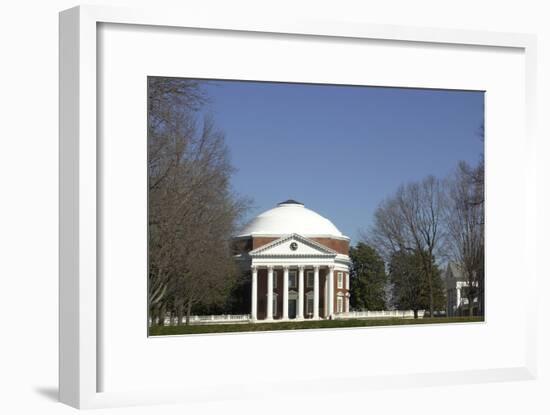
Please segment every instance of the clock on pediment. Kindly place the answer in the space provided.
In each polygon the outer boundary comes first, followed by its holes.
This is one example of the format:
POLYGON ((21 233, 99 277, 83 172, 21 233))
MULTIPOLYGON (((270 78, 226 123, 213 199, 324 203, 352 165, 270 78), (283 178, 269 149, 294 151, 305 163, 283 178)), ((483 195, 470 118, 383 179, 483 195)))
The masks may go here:
POLYGON ((290 245, 290 249, 293 251, 297 250, 298 246, 299 245, 295 242, 292 242, 290 245))

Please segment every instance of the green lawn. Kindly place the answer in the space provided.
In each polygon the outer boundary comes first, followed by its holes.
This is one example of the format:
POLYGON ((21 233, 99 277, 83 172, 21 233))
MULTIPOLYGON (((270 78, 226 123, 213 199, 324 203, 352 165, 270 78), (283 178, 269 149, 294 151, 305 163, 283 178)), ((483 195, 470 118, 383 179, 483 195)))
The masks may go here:
POLYGON ((313 321, 262 323, 227 324, 167 326, 163 327, 154 326, 149 329, 149 335, 153 336, 164 335, 201 334, 210 333, 239 332, 273 331, 278 330, 301 330, 306 329, 329 328, 363 327, 380 326, 420 324, 431 324, 438 323, 442 324, 451 323, 478 322, 483 321, 483 317, 453 317, 450 318, 399 319, 400 318, 362 320, 358 319, 342 320, 323 320, 313 321))

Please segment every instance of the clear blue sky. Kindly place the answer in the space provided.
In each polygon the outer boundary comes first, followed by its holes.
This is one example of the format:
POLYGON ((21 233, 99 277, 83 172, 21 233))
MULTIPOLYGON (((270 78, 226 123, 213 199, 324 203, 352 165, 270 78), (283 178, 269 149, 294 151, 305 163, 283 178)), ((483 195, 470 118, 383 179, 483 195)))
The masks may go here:
POLYGON ((479 161, 484 146, 479 134, 484 116, 484 92, 272 83, 230 81, 205 82, 204 88, 211 99, 204 111, 212 114, 218 127, 226 133, 226 141, 230 149, 232 162, 238 170, 233 178, 233 187, 238 193, 251 197, 255 203, 250 218, 291 197, 328 218, 345 234, 357 242, 359 230, 368 228, 377 205, 402 183, 421 179, 430 174, 443 178, 452 171, 460 159, 474 164, 479 161))

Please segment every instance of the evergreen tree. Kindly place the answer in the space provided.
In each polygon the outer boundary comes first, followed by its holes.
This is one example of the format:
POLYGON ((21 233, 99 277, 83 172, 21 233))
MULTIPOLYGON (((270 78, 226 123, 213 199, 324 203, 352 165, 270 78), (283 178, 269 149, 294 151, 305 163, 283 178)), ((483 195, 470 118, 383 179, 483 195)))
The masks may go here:
MULTIPOLYGON (((389 266, 389 276, 392 287, 392 292, 393 304, 397 309, 404 310, 413 310, 416 319, 420 309, 430 309, 430 289, 428 279, 426 273, 422 255, 417 252, 398 251, 392 255, 389 266)), ((432 259, 430 274, 432 278, 433 305, 435 310, 442 310, 445 306, 445 296, 443 282, 441 276, 441 272, 432 259)))
POLYGON ((367 310, 381 310, 386 308, 385 293, 385 289, 387 278, 385 271, 384 261, 374 248, 364 243, 360 242, 354 247, 350 248, 350 256, 352 263, 350 271, 351 278, 350 283, 351 296, 350 300, 352 309, 367 310))

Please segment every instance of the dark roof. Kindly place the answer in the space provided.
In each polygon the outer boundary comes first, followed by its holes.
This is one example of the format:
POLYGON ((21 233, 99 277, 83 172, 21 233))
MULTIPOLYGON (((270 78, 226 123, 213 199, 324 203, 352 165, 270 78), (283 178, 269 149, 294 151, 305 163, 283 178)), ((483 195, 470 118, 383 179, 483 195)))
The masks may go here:
POLYGON ((279 205, 284 204, 292 204, 303 205, 303 203, 297 201, 292 199, 289 199, 285 201, 279 203, 279 205))

